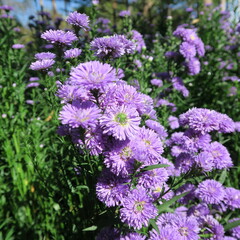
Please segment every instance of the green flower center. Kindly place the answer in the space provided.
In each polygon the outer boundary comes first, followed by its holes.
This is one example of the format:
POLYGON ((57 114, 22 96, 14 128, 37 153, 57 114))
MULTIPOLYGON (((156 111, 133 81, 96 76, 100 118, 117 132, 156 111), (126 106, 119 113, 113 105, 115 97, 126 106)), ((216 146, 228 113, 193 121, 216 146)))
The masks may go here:
POLYGON ((115 121, 121 124, 122 125, 126 125, 127 123, 128 118, 126 114, 124 113, 118 113, 115 117, 115 121))
POLYGON ((136 202, 135 204, 135 208, 137 212, 142 212, 144 208, 145 201, 140 201, 142 202, 136 202))

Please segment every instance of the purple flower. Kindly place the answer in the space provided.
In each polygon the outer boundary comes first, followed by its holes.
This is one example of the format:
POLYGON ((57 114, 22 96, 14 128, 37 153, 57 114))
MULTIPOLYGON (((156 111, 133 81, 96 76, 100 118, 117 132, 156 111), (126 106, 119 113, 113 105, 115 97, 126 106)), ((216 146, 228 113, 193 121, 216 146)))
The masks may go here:
POLYGON ((163 140, 164 139, 168 136, 167 131, 165 129, 160 123, 150 119, 149 119, 145 121, 147 127, 155 131, 159 136, 159 138, 163 140))
POLYGON ((207 152, 211 154, 213 159, 214 166, 216 169, 220 169, 229 168, 233 166, 233 162, 232 161, 229 153, 226 147, 224 147, 221 143, 217 142, 213 142, 204 150, 207 152))
POLYGON ((129 191, 129 185, 126 184, 128 180, 121 177, 115 175, 108 170, 104 170, 101 175, 96 185, 96 193, 99 200, 104 203, 109 207, 122 205, 122 201, 124 201, 125 197, 125 196, 129 191))
POLYGON ((187 183, 183 185, 176 190, 176 195, 179 195, 185 192, 189 192, 188 194, 178 200, 181 204, 187 204, 189 201, 194 199, 195 197, 195 192, 196 188, 193 184, 189 183, 187 183))
POLYGON ((240 122, 236 122, 234 123, 235 127, 235 131, 240 132, 240 122))
POLYGON ((30 77, 29 80, 29 82, 39 81, 40 79, 37 77, 30 77))
POLYGON ((100 109, 93 103, 89 101, 88 101, 81 103, 78 101, 73 101, 73 103, 71 104, 66 104, 60 112, 59 117, 60 121, 61 120, 62 124, 67 124, 72 127, 76 128, 80 126, 84 128, 90 127, 94 128, 96 126, 98 119, 101 115, 100 113, 100 109))
POLYGON ((34 105, 34 101, 32 100, 26 100, 25 102, 30 105, 34 105))
POLYGON ((166 225, 166 226, 160 229, 160 233, 156 233, 158 232, 155 230, 150 231, 150 236, 149 240, 180 240, 181 238, 181 237, 179 233, 176 229, 173 229, 173 227, 169 225, 166 225))
POLYGON ((179 128, 179 123, 178 118, 173 116, 169 116, 168 121, 169 124, 171 129, 174 129, 179 128))
POLYGON ((56 44, 71 45, 73 41, 76 41, 77 39, 77 37, 73 32, 69 31, 65 32, 62 30, 47 30, 49 31, 45 31, 42 35, 41 33, 41 38, 42 38, 52 43, 56 44))
POLYGON ((82 50, 77 48, 73 48, 75 49, 66 50, 64 53, 64 58, 66 59, 71 58, 75 58, 79 56, 81 54, 82 50))
POLYGON ((151 218, 155 218, 157 215, 157 210, 153 203, 151 199, 147 194, 144 188, 140 187, 138 188, 133 190, 129 192, 127 196, 123 198, 122 204, 123 208, 120 209, 120 218, 122 221, 135 229, 141 229, 143 225, 144 226, 148 226, 148 222, 151 218))
POLYGON ((195 75, 199 73, 200 71, 200 62, 197 58, 193 57, 195 58, 188 59, 186 62, 186 66, 188 67, 189 74, 191 75, 195 75))
POLYGON ((1 4, 0 9, 7 11, 12 11, 14 8, 12 6, 6 5, 2 5, 1 4))
POLYGON ((86 31, 90 29, 89 24, 89 18, 86 14, 82 14, 75 11, 75 12, 70 13, 66 20, 69 24, 74 25, 83 29, 86 31))
POLYGON ((173 77, 171 80, 173 84, 173 88, 178 91, 182 93, 184 97, 188 97, 189 96, 189 92, 188 90, 184 85, 183 80, 179 77, 173 77))
MULTIPOLYGON (((232 236, 236 238, 236 239, 240 239, 240 226, 239 226, 232 228, 230 231, 232 236)), ((240 220, 240 218, 235 218, 228 221, 230 222, 234 222, 238 220, 240 220)))
POLYGON ((225 192, 223 187, 221 183, 214 180, 205 180, 199 184, 197 189, 196 192, 197 197, 203 201, 204 202, 210 204, 218 204, 222 201, 223 201, 225 196, 225 192))
POLYGON ((180 51, 179 49, 180 53, 184 56, 183 57, 191 61, 190 59, 191 59, 196 56, 196 50, 195 46, 187 42, 183 42, 180 46, 180 51))
POLYGON ((212 154, 208 153, 210 152, 202 152, 195 157, 195 160, 198 166, 205 172, 209 172, 213 170, 214 166, 215 166, 214 161, 212 154))
POLYGON ((119 12, 119 16, 122 17, 130 16, 131 14, 132 13, 128 10, 123 10, 119 12))
POLYGON ((20 49, 25 48, 25 45, 21 44, 13 44, 12 47, 14 49, 20 49))
POLYGON ((192 207, 188 209, 187 214, 189 216, 195 216, 197 218, 204 216, 210 215, 210 211, 207 204, 205 203, 201 203, 195 206, 192 206, 192 207))
POLYGON ((163 81, 160 79, 153 79, 150 81, 152 85, 159 87, 162 87, 163 85, 163 81))
POLYGON ((225 194, 224 203, 227 204, 230 209, 233 210, 237 208, 240 208, 240 190, 230 187, 229 187, 225 189, 225 194))
POLYGON ((43 60, 39 60, 32 63, 31 62, 30 69, 33 70, 46 70, 52 67, 52 65, 56 62, 52 59, 45 59, 43 60))
POLYGON ((126 39, 124 35, 116 35, 112 36, 109 36, 100 38, 96 38, 90 43, 91 47, 91 50, 95 51, 94 55, 100 58, 107 58, 105 57, 112 58, 117 58, 123 56, 123 55, 133 53, 135 49, 135 44, 131 41, 126 39))
POLYGON ((185 173, 191 170, 195 163, 193 156, 191 154, 184 152, 182 153, 180 153, 177 157, 175 161, 175 165, 178 170, 180 170, 181 173, 185 173))
POLYGON ((129 233, 125 235, 120 237, 120 240, 145 240, 146 238, 147 237, 143 236, 138 233, 129 233))
POLYGON ((131 38, 134 43, 135 41, 135 47, 137 52, 138 50, 139 54, 142 50, 146 48, 146 45, 143 38, 142 34, 135 30, 133 30, 129 33, 131 33, 130 39, 131 38))
POLYGON ((109 64, 104 64, 100 62, 96 61, 91 61, 89 62, 82 63, 77 66, 78 67, 72 68, 72 69, 70 73, 70 80, 72 84, 76 85, 83 86, 87 89, 97 89, 101 88, 111 82, 117 81, 116 72, 109 64))
POLYGON ((33 83, 29 83, 26 87, 27 88, 38 87, 40 84, 37 82, 31 82, 33 83))
POLYGON ((104 133, 110 134, 111 135, 117 139, 121 140, 130 139, 134 138, 137 133, 139 130, 140 118, 138 112, 133 108, 123 105, 119 107, 116 106, 109 109, 108 109, 100 119, 100 124, 103 128, 104 129, 104 133))
POLYGON ((38 60, 51 59, 53 59, 57 56, 53 53, 49 52, 41 52, 43 53, 39 53, 35 54, 35 58, 38 60))

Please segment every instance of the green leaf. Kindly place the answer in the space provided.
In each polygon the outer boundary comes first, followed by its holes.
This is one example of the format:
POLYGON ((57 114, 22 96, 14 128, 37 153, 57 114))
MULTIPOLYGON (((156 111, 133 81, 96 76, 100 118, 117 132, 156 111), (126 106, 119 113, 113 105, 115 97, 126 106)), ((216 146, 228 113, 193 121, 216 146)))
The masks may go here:
POLYGON ((166 211, 169 206, 170 206, 178 200, 183 197, 187 195, 190 191, 186 192, 185 192, 179 195, 175 196, 171 199, 165 202, 159 206, 158 207, 158 212, 160 213, 166 211))
POLYGON ((221 174, 219 180, 219 182, 223 184, 225 182, 227 175, 227 171, 228 170, 224 169, 221 174))
POLYGON ((240 226, 240 220, 239 220, 232 222, 227 224, 227 225, 224 226, 224 230, 227 231, 238 226, 240 226))
POLYGON ((141 170, 142 171, 146 171, 155 169, 160 168, 169 167, 169 165, 165 164, 157 164, 155 165, 151 165, 146 167, 141 170))
POLYGON ((95 231, 97 228, 97 226, 93 226, 95 225, 92 226, 84 229, 81 231, 95 231))
POLYGON ((152 226, 157 232, 159 235, 159 232, 160 234, 159 229, 154 219, 150 219, 149 222, 152 226))

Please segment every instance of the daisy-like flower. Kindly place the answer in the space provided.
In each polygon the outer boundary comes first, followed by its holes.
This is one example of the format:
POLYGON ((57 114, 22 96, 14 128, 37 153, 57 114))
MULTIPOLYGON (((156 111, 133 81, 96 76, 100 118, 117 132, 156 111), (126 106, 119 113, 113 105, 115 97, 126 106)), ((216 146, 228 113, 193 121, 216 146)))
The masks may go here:
POLYGON ((43 60, 39 60, 32 63, 31 62, 30 69, 33 70, 46 70, 52 67, 52 65, 56 62, 52 59, 45 59, 43 60))
POLYGON ((123 10, 119 12, 119 16, 122 17, 130 16, 131 14, 132 13, 128 10, 123 10))
POLYGON ((168 121, 169 124, 171 129, 174 129, 179 128, 179 123, 178 118, 173 116, 169 116, 168 121))
POLYGON ((42 35, 41 33, 41 38, 42 38, 52 43, 56 44, 71 45, 73 41, 76 41, 77 39, 77 37, 73 32, 69 31, 65 32, 62 30, 53 30, 52 29, 45 31, 42 35))
POLYGON ((53 59, 57 56, 53 53, 49 52, 43 52, 35 54, 35 58, 38 60, 51 59, 53 59))
POLYGON ((77 57, 81 54, 82 50, 78 48, 73 48, 75 49, 66 50, 64 53, 64 58, 67 59, 72 58, 76 58, 77 57))
POLYGON ((157 210, 153 203, 151 199, 147 194, 144 188, 143 187, 139 187, 139 188, 131 190, 126 197, 124 197, 122 202, 123 208, 120 209, 120 217, 122 221, 135 229, 141 229, 143 225, 144 226, 148 226, 148 222, 151 218, 155 218, 157 214, 157 210))
POLYGON ((146 238, 146 236, 142 236, 141 234, 137 233, 129 233, 125 235, 120 237, 120 240, 145 240, 146 238))
POLYGON ((117 139, 122 140, 131 139, 135 137, 140 128, 139 125, 141 120, 137 111, 133 108, 123 105, 119 107, 117 106, 108 109, 100 119, 100 124, 104 130, 103 133, 111 135, 117 139))
POLYGON ((233 162, 232 161, 229 153, 226 147, 224 147, 221 143, 217 142, 212 142, 205 151, 211 154, 213 158, 214 167, 218 169, 220 169, 229 168, 233 166, 233 162))
POLYGON ((87 89, 97 89, 101 88, 109 83, 113 82, 118 80, 115 69, 113 68, 108 64, 104 64, 98 61, 91 61, 89 62, 82 63, 77 66, 78 67, 72 68, 72 69, 70 73, 70 80, 72 84, 77 85, 83 86, 87 89))
POLYGON ((237 208, 240 208, 240 190, 230 187, 226 188, 225 191, 226 195, 225 193, 224 203, 226 203, 227 204, 229 208, 233 210, 237 208))
POLYGON ((89 18, 86 14, 82 14, 75 11, 75 12, 70 13, 66 20, 69 24, 74 25, 83 29, 86 31, 90 29, 89 24, 89 18))
POLYGON ((60 112, 59 117, 60 121, 61 120, 62 124, 68 124, 71 128, 76 128, 80 126, 84 128, 90 127, 94 128, 96 126, 98 119, 101 115, 100 110, 95 104, 89 101, 84 102, 82 103, 78 101, 73 101, 73 103, 71 104, 66 104, 60 112))
POLYGON ((187 42, 183 42, 180 46, 180 49, 179 50, 183 57, 187 59, 190 59, 196 56, 196 50, 195 46, 187 42))
POLYGON ((192 75, 196 75, 200 72, 201 68, 201 66, 200 62, 197 58, 193 57, 194 58, 189 59, 186 61, 186 65, 188 69, 189 74, 192 75))
POLYGON ((171 79, 172 85, 173 83, 173 88, 178 91, 182 93, 184 97, 188 97, 189 96, 189 92, 187 88, 185 86, 182 79, 179 77, 175 77, 171 79))
POLYGON ((155 230, 150 231, 150 236, 149 240, 180 240, 180 235, 176 229, 173 229, 173 227, 169 225, 166 226, 160 229, 160 233, 156 233, 158 232, 155 230))
POLYGON ((125 183, 127 183, 128 179, 117 176, 112 173, 107 169, 105 169, 102 173, 96 185, 96 193, 99 200, 104 203, 109 207, 114 206, 119 206, 125 198, 126 195, 129 191, 129 185, 125 183))
POLYGON ((143 38, 142 34, 135 30, 133 30, 129 33, 131 33, 131 38, 133 42, 134 42, 136 47, 136 51, 140 52, 139 53, 144 49, 146 48, 146 45, 143 38))
POLYGON ((225 191, 221 183, 214 180, 205 180, 199 184, 197 189, 196 192, 196 196, 204 202, 210 204, 218 204, 223 200, 224 200, 225 195, 225 191))
POLYGON ((147 127, 153 130, 158 134, 160 139, 162 140, 166 139, 167 135, 168 136, 167 132, 163 126, 158 122, 150 119, 149 119, 145 121, 147 127))
POLYGON ((25 45, 21 44, 13 44, 12 47, 14 49, 20 49, 25 48, 25 45))

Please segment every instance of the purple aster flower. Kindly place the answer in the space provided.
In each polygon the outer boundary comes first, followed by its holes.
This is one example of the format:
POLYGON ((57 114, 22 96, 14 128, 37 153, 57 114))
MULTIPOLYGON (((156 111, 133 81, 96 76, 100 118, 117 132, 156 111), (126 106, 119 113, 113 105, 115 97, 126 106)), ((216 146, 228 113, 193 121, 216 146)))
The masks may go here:
POLYGON ((41 80, 37 77, 30 77, 29 80, 31 82, 38 81, 41 80))
POLYGON ((228 236, 224 236, 224 239, 222 240, 238 240, 236 238, 228 236))
POLYGON ((75 58, 79 56, 81 54, 82 50, 77 48, 73 48, 75 49, 71 49, 64 52, 64 58, 66 59, 71 58, 75 58))
POLYGON ((107 58, 105 57, 112 58, 117 58, 122 56, 126 54, 130 54, 134 52, 135 48, 135 44, 131 41, 126 39, 124 35, 115 35, 113 36, 109 36, 100 38, 96 38, 90 43, 91 47, 91 50, 95 51, 94 55, 100 58, 107 58))
POLYGON ((101 230, 96 237, 96 240, 120 240, 120 231, 117 229, 113 227, 106 227, 102 229, 101 230))
POLYGON ((82 86, 86 88, 87 89, 97 89, 101 88, 109 83, 113 82, 118 80, 116 76, 116 71, 108 64, 104 64, 98 61, 91 61, 89 62, 82 63, 77 66, 78 67, 72 68, 72 69, 70 73, 70 80, 72 84, 82 86))
POLYGON ((236 122, 234 123, 235 125, 235 131, 240 132, 240 122, 236 122))
MULTIPOLYGON (((240 239, 240 226, 239 226, 232 228, 230 231, 231 235, 237 239, 240 239)), ((230 222, 234 222, 238 220, 240 220, 240 218, 235 218, 228 221, 230 222)))
POLYGON ((170 107, 172 112, 175 112, 177 109, 174 103, 172 103, 165 99, 162 99, 158 100, 158 101, 156 105, 156 107, 162 106, 166 106, 170 107))
POLYGON ((138 188, 133 190, 129 192, 127 196, 123 198, 122 202, 122 206, 123 206, 120 210, 120 218, 122 221, 135 229, 141 229, 143 225, 144 226, 148 226, 148 222, 151 218, 155 218, 157 215, 157 210, 153 203, 151 199, 147 194, 144 188, 140 187, 138 188))
POLYGON ((90 29, 89 24, 89 18, 86 14, 82 14, 75 11, 75 12, 70 13, 66 20, 69 24, 79 27, 85 30, 86 31, 90 29))
POLYGON ((14 49, 20 49, 25 48, 25 45, 21 44, 13 44, 12 47, 14 49))
POLYGON ((201 67, 200 69, 201 65, 200 67, 200 62, 197 58, 193 57, 195 58, 188 59, 186 62, 186 65, 188 69, 189 74, 192 75, 197 75, 200 71, 201 67))
POLYGON ((57 56, 53 53, 49 52, 41 52, 43 53, 39 53, 35 54, 35 58, 38 60, 51 59, 53 59, 57 56))
POLYGON ((160 79, 153 79, 150 81, 152 85, 159 87, 162 87, 163 85, 163 81, 160 79))
POLYGON ((100 119, 100 125, 103 127, 105 135, 106 133, 111 135, 117 139, 121 140, 130 139, 134 138, 135 136, 138 132, 139 131, 140 119, 138 112, 133 108, 123 105, 119 107, 117 106, 108 109, 100 119))
POLYGON ((183 80, 179 77, 175 77, 171 79, 171 80, 173 84, 173 88, 178 91, 182 93, 184 97, 188 97, 189 96, 189 92, 187 88, 184 85, 183 80))
POLYGON ((198 166, 199 167, 205 172, 209 172, 213 170, 214 166, 215 166, 214 161, 212 154, 211 154, 208 152, 202 151, 204 152, 202 152, 195 157, 195 160, 198 166))
POLYGON ((142 34, 135 30, 133 30, 131 31, 131 35, 130 37, 135 44, 136 51, 140 52, 139 53, 144 49, 146 48, 146 45, 143 38, 142 34))
POLYGON ((32 100, 26 100, 25 102, 30 105, 34 105, 35 102, 32 100))
POLYGON ((163 140, 168 136, 167 131, 165 129, 160 123, 150 119, 149 119, 145 121, 146 126, 151 129, 155 131, 159 136, 160 139, 163 140))
POLYGON ((77 40, 77 37, 73 32, 69 31, 65 32, 62 30, 47 30, 49 31, 45 31, 42 35, 41 33, 41 38, 42 38, 54 44, 72 45, 72 42, 77 40))
POLYGON ((229 168, 233 166, 233 162, 232 161, 229 153, 226 147, 224 147, 221 143, 217 142, 213 142, 204 150, 212 155, 213 159, 214 166, 216 169, 220 169, 229 168))
POLYGON ((122 17, 126 17, 131 15, 131 12, 128 10, 123 10, 119 12, 119 16, 122 17))
POLYGON ((0 9, 7 11, 11 11, 15 9, 11 6, 7 5, 2 5, 1 4, 0 9))
POLYGON ((189 7, 184 10, 187 12, 192 12, 193 10, 193 8, 191 7, 189 7))
POLYGON ((27 88, 38 87, 40 84, 37 82, 33 82, 29 83, 26 87, 27 88))
POLYGON ((166 225, 166 226, 160 229, 160 233, 156 233, 158 232, 155 230, 150 231, 150 236, 149 240, 180 240, 181 238, 181 237, 178 231, 171 226, 170 225, 166 225))
POLYGON ((164 213, 162 214, 158 217, 157 222, 156 221, 158 227, 160 228, 158 229, 163 229, 164 227, 171 226, 173 229, 172 223, 176 220, 177 216, 176 214, 172 213, 164 213))
POLYGON ((146 238, 147 237, 140 235, 142 234, 136 233, 129 233, 125 235, 120 237, 120 240, 145 240, 146 238))
POLYGON ((174 212, 175 214, 180 215, 180 216, 185 218, 186 216, 187 218, 187 214, 188 208, 184 206, 179 206, 181 207, 177 207, 174 212))
POLYGON ((195 44, 196 49, 199 56, 201 57, 205 55, 205 51, 204 44, 200 38, 199 38, 197 42, 195 44))
POLYGON ((225 114, 219 113, 217 114, 217 119, 219 119, 219 132, 226 133, 230 133, 235 131, 235 125, 233 120, 225 114))
POLYGON ((183 153, 180 153, 177 157, 175 161, 175 167, 179 170, 180 170, 181 173, 186 173, 191 170, 194 166, 195 163, 194 158, 191 154, 185 152, 181 152, 183 153))
POLYGON ((43 60, 39 60, 32 63, 31 62, 30 69, 33 70, 46 70, 52 67, 52 65, 56 62, 52 59, 45 59, 43 60))
POLYGON ((182 44, 180 46, 180 50, 179 50, 181 54, 182 54, 184 58, 189 59, 191 59, 196 56, 196 50, 195 46, 187 42, 182 42, 182 44))
POLYGON ((203 201, 204 202, 210 204, 218 204, 222 201, 223 201, 225 196, 225 192, 223 187, 221 183, 214 180, 205 180, 199 184, 197 189, 196 192, 197 197, 203 201))
POLYGON ((224 203, 227 204, 230 209, 233 210, 237 208, 240 208, 240 190, 230 187, 229 187, 225 189, 225 194, 224 203))
POLYGON ((134 140, 133 142, 128 140, 124 141, 120 141, 116 140, 118 141, 114 141, 113 147, 111 149, 107 154, 105 154, 104 162, 107 168, 116 175, 120 175, 125 177, 132 173, 133 173, 135 160, 134 160, 133 156, 134 140))
POLYGON ((174 129, 179 128, 179 123, 178 118, 173 116, 169 116, 168 121, 169 124, 171 129, 174 129))
POLYGON ((204 216, 210 215, 210 211, 207 204, 205 203, 201 203, 195 206, 192 206, 192 207, 188 209, 187 214, 189 216, 195 216, 197 218, 204 216))
POLYGON ((59 115, 59 119, 61 120, 62 124, 67 124, 72 127, 76 128, 80 126, 84 128, 90 127, 94 128, 96 126, 98 119, 101 115, 100 113, 100 109, 93 103, 89 101, 88 101, 81 103, 78 101, 73 101, 73 103, 71 104, 66 104, 60 112, 59 115))
POLYGON ((107 169, 102 172, 102 173, 96 185, 96 193, 99 200, 104 203, 109 207, 122 205, 122 203, 125 199, 126 198, 126 194, 129 193, 129 185, 127 184, 128 180, 121 177, 115 175, 108 170, 107 169))
POLYGON ((230 87, 228 92, 228 96, 236 96, 237 94, 238 89, 236 87, 232 86, 233 87, 230 87))

